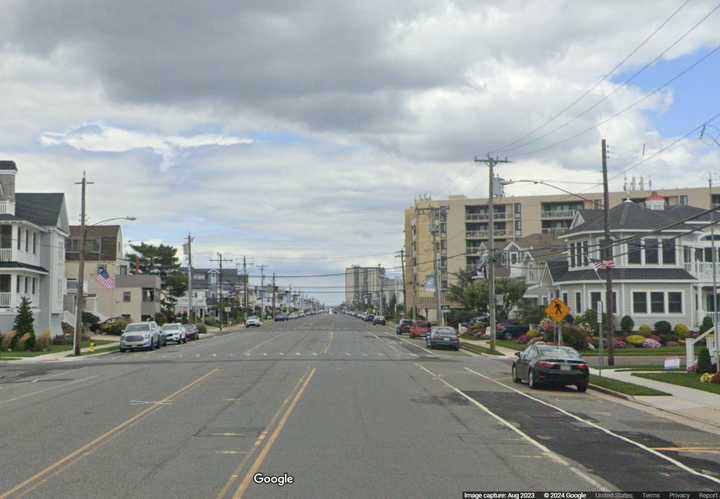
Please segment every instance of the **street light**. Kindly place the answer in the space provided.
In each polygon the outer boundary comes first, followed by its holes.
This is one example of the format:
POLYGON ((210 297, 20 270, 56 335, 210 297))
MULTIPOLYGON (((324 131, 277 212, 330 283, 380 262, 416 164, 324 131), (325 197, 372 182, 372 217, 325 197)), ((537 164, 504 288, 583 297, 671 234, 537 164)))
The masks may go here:
MULTIPOLYGON (((85 260, 85 250, 87 230, 87 226, 85 222, 84 212, 81 221, 81 239, 79 255, 78 283, 77 298, 77 307, 76 324, 73 341, 73 349, 74 355, 79 356, 81 350, 80 346, 81 342, 82 317, 84 310, 84 282, 85 260)), ((120 220, 134 221, 138 218, 132 216, 114 217, 101 220, 89 226, 96 226, 103 223, 111 221, 120 220)))

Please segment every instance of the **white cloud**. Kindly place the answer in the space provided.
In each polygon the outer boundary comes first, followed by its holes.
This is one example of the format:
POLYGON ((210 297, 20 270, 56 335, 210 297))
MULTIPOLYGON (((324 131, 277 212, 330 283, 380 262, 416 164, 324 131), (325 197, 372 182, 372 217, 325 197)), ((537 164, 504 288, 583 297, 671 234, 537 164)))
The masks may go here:
POLYGON ((46 146, 61 145, 68 145, 80 151, 117 153, 126 152, 142 149, 150 149, 156 154, 162 157, 162 166, 166 168, 174 164, 178 155, 182 150, 210 146, 228 146, 254 143, 252 139, 212 134, 204 134, 185 136, 165 136, 139 131, 129 130, 105 125, 101 123, 91 123, 61 133, 55 132, 45 132, 40 139, 41 143, 46 146))

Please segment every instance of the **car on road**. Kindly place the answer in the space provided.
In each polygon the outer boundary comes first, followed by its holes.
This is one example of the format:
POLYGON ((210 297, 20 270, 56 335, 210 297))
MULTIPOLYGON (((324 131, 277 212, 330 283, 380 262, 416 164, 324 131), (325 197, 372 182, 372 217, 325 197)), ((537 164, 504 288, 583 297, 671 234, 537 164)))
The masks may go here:
POLYGON ((151 322, 129 323, 120 338, 120 351, 123 352, 130 350, 136 350, 140 349, 149 350, 155 349, 161 347, 161 340, 160 329, 155 322, 151 322))
POLYGON ((409 334, 411 326, 413 321, 408 319, 401 319, 398 323, 396 327, 396 335, 409 334))
POLYGON ((410 328, 409 335, 410 338, 421 337, 425 337, 427 333, 431 332, 431 324, 429 321, 421 320, 417 320, 413 322, 410 328))
POLYGON ((372 322, 374 326, 375 325, 386 325, 386 321, 384 316, 380 315, 374 317, 372 322))
POLYGON ((187 340, 191 341, 198 340, 199 338, 199 331, 198 327, 194 324, 185 324, 184 327, 186 331, 186 336, 187 340))
POLYGON ((262 325, 262 321, 256 316, 249 316, 246 321, 246 327, 261 327, 262 325))
POLYGON ((457 332, 453 327, 445 326, 431 328, 430 332, 425 335, 426 342, 426 346, 431 349, 437 347, 448 347, 457 351, 460 347, 459 338, 457 332))
POLYGON ((186 331, 182 324, 176 323, 167 323, 162 326, 162 331, 165 336, 165 341, 168 342, 172 341, 178 344, 187 342, 186 331))
POLYGON ((288 316, 287 316, 283 314, 277 314, 275 318, 275 322, 283 322, 288 321, 288 316))
POLYGON ((365 317, 365 321, 368 322, 372 323, 374 320, 375 316, 371 314, 370 314, 365 317))
POLYGON ((549 386, 562 386, 575 385, 579 392, 586 392, 589 382, 589 369, 587 364, 576 350, 570 347, 553 345, 540 342, 531 345, 522 352, 517 352, 512 367, 512 378, 515 383, 527 382, 530 388, 537 388, 544 385, 549 386))

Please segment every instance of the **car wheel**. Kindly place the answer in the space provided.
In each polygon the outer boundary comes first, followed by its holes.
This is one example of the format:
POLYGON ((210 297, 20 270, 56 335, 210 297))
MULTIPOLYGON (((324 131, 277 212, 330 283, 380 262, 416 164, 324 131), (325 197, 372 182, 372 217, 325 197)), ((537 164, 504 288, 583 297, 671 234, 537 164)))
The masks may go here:
POLYGON ((538 386, 534 378, 533 370, 529 370, 528 377, 528 386, 533 389, 537 389, 539 387, 538 386))
POLYGON ((584 384, 580 384, 576 385, 577 391, 581 393, 583 393, 587 391, 588 385, 587 383, 582 383, 584 384))
POLYGON ((126 349, 122 348, 121 349, 120 347, 119 352, 124 353, 126 352, 126 349))
POLYGON ((515 365, 513 365, 512 368, 512 379, 514 383, 520 383, 521 381, 519 377, 517 375, 517 369, 515 365))

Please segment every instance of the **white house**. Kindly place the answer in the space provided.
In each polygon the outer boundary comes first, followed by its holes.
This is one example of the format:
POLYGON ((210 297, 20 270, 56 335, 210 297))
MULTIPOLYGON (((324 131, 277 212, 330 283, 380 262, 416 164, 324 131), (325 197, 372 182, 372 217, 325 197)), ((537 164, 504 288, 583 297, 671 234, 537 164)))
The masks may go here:
POLYGON ((24 296, 30 300, 35 320, 35 330, 39 333, 49 328, 53 336, 62 335, 63 300, 66 292, 65 279, 65 240, 70 235, 64 193, 15 193, 15 182, 18 169, 14 161, 0 161, 0 331, 6 332, 12 329, 18 306, 24 296))
MULTIPOLYGON (((601 210, 582 210, 577 213, 568 232, 559 237, 567 243, 559 261, 548 261, 536 291, 540 305, 555 297, 561 298, 571 307, 573 314, 582 313, 600 301, 604 301, 606 270, 594 270, 592 263, 611 259, 616 266, 611 269, 614 287, 614 308, 616 321, 626 315, 631 316, 636 324, 652 324, 663 319, 674 325, 680 322, 695 328, 713 310, 712 287, 712 253, 711 216, 701 209, 687 206, 666 207, 660 196, 656 203, 648 202, 644 206, 627 201, 609 210, 610 231, 613 242, 612 255, 601 255, 601 248, 604 237, 604 218, 601 210)), ((716 227, 715 239, 720 242, 720 227, 716 227)))

